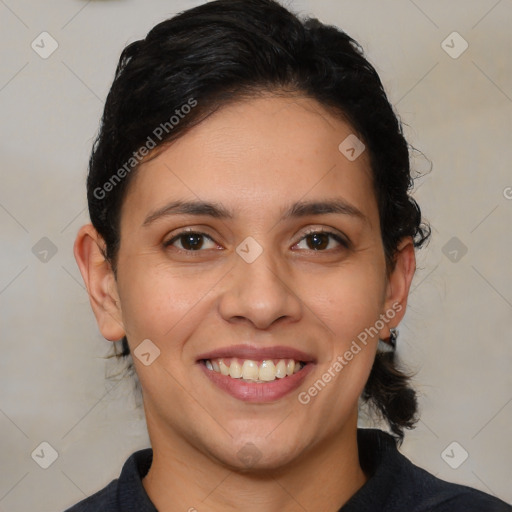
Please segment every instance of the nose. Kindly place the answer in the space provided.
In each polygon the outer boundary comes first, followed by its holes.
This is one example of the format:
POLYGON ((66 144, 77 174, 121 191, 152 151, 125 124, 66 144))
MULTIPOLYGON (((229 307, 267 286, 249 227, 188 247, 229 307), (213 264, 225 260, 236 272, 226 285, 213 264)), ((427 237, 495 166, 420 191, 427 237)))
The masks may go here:
POLYGON ((291 273, 287 271, 285 263, 277 265, 270 252, 264 250, 262 254, 250 264, 240 258, 226 280, 226 286, 221 296, 219 308, 221 316, 230 323, 249 323, 259 329, 266 329, 278 321, 283 322, 287 321, 291 323, 296 322, 300 319, 303 312, 303 304, 293 289, 291 281, 291 273))

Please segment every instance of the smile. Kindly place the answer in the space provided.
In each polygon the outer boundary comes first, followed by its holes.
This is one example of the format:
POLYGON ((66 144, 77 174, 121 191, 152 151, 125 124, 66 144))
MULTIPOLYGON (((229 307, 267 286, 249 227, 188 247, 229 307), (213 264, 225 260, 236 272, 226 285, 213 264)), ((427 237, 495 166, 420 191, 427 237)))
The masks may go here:
POLYGON ((218 358, 204 360, 205 366, 210 370, 235 379, 259 383, 269 382, 288 377, 301 370, 305 365, 305 363, 291 359, 266 359, 261 361, 257 361, 249 359, 242 360, 237 358, 218 358))
POLYGON ((308 354, 292 348, 283 346, 267 347, 244 345, 238 345, 215 350, 211 352, 200 355, 197 360, 198 365, 210 382, 217 388, 242 401, 262 403, 276 401, 295 390, 300 386, 306 377, 315 366, 315 359, 308 354))

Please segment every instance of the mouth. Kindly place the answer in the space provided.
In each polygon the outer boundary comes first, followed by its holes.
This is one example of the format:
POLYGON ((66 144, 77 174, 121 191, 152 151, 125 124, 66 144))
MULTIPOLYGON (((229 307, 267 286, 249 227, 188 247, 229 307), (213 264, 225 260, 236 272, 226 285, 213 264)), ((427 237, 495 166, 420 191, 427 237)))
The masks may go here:
POLYGON ((303 381, 306 376, 313 368, 316 362, 312 356, 297 350, 286 347, 271 347, 267 348, 239 345, 217 350, 200 356, 196 361, 204 373, 214 385, 237 399, 252 402, 265 402, 276 401, 296 389, 303 381))

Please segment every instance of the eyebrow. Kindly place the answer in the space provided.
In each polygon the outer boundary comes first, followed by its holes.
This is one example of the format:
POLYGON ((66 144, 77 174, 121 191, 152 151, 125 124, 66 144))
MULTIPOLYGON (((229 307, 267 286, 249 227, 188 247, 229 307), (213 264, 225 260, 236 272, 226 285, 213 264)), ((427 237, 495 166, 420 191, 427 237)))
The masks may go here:
MULTIPOLYGON (((181 201, 173 201, 149 214, 143 222, 144 227, 148 226, 159 219, 177 215, 208 216, 219 219, 232 219, 236 217, 233 212, 218 203, 196 200, 198 201, 181 201)), ((341 198, 334 199, 319 201, 300 201, 293 204, 285 210, 281 216, 280 221, 287 220, 291 218, 298 218, 315 215, 334 214, 342 214, 352 216, 368 223, 369 220, 358 208, 341 198)))

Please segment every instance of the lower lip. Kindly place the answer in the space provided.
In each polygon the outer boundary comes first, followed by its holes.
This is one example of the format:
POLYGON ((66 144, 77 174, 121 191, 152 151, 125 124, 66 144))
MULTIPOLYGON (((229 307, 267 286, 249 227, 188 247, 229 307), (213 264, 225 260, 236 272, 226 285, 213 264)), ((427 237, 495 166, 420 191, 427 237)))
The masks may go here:
POLYGON ((277 401, 298 388, 313 368, 314 364, 308 363, 298 372, 286 377, 265 383, 255 383, 247 382, 241 379, 235 379, 209 369, 203 364, 199 362, 199 365, 207 377, 219 388, 237 399, 248 402, 263 403, 277 401))

